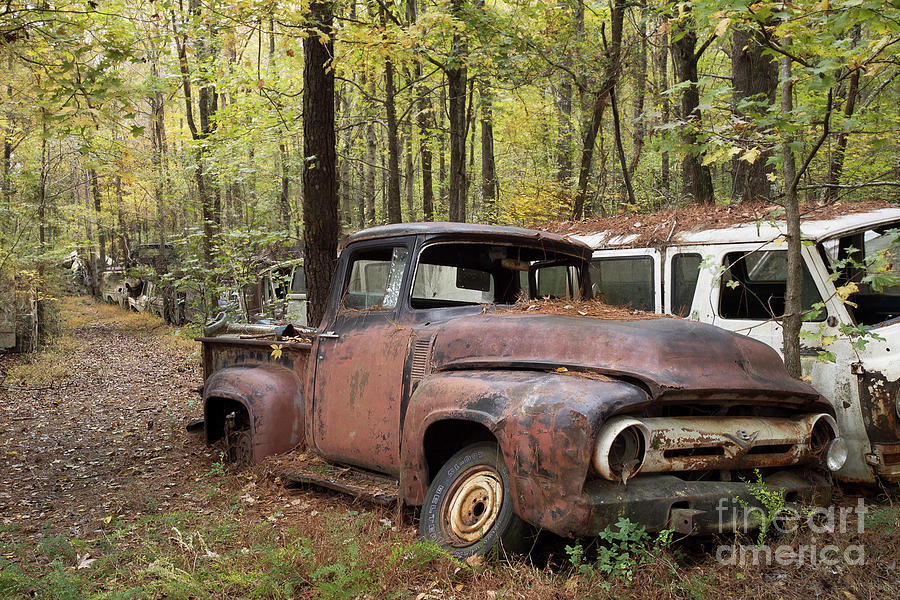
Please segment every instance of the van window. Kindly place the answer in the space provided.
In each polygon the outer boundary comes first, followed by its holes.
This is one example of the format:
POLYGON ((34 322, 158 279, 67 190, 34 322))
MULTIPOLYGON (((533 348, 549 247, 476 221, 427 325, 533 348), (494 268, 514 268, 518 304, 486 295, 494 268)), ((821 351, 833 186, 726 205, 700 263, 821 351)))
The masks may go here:
MULTIPOLYGON (((721 282, 719 313, 723 318, 742 319, 768 319, 782 316, 784 312, 787 266, 787 252, 783 250, 767 250, 750 252, 734 252, 726 254, 721 282)), ((802 310, 809 311, 814 304, 823 301, 805 263, 802 268, 802 310)), ((803 315, 806 321, 821 321, 825 319, 824 310, 814 315, 803 315)))
POLYGON ((601 257, 592 260, 590 272, 594 295, 610 305, 629 307, 640 310, 655 311, 654 288, 654 267, 652 257, 646 256, 634 256, 632 257, 601 257))
POLYGON ((856 283, 857 291, 851 293, 845 306, 857 323, 872 326, 880 326, 900 317, 900 222, 894 222, 880 227, 853 233, 824 242, 820 248, 827 258, 830 269, 834 272, 836 287, 856 283))
POLYGON ((676 254, 671 261, 671 303, 672 313, 683 317, 689 315, 693 300, 698 278, 701 261, 701 255, 697 253, 676 254))

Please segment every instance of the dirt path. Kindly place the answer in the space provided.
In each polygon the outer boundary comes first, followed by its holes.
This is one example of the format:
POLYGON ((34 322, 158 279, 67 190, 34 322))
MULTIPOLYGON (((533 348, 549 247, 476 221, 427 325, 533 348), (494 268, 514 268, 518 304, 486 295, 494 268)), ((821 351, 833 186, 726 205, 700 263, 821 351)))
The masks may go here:
POLYGON ((174 505, 190 505, 195 474, 209 468, 209 453, 198 437, 185 434, 184 426, 189 416, 199 414, 197 387, 201 380, 199 364, 166 348, 159 337, 126 335, 107 323, 92 323, 76 332, 81 346, 70 362, 71 374, 68 380, 42 389, 12 386, 0 389, 0 523, 18 525, 20 533, 35 534, 47 526, 57 534, 83 536, 109 515, 139 515, 149 510, 171 510, 174 505))

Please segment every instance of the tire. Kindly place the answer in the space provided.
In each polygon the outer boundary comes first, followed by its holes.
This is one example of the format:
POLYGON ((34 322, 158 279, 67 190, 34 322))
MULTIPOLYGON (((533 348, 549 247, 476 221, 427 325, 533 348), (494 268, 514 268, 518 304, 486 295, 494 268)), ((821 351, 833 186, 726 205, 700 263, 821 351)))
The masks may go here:
POLYGON ((230 463, 238 467, 245 467, 250 466, 253 462, 253 458, 252 435, 249 428, 243 428, 226 432, 225 443, 225 459, 230 463))
POLYGON ((464 559, 474 555, 484 555, 497 545, 503 552, 519 552, 523 550, 529 527, 514 513, 507 468, 496 443, 478 443, 467 447, 456 453, 442 467, 432 481, 426 494, 420 515, 419 534, 421 538, 432 540, 457 558, 464 559))

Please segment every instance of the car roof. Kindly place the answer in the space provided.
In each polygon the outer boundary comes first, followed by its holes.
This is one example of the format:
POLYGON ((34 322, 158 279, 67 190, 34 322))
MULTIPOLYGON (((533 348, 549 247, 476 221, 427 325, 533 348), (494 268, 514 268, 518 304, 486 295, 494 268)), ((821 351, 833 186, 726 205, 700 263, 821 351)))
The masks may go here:
MULTIPOLYGON (((637 247, 712 244, 756 242, 763 243, 775 240, 785 235, 785 222, 782 218, 778 220, 763 220, 730 225, 726 227, 710 228, 701 228, 676 232, 664 243, 642 243, 641 233, 614 233, 601 231, 570 236, 596 248, 637 247)), ((813 216, 804 218, 801 223, 801 231, 804 239, 819 242, 842 235, 900 221, 900 208, 881 208, 873 210, 851 213, 824 219, 817 219, 813 216)))
POLYGON ((469 223, 443 222, 411 222, 374 227, 360 231, 349 236, 345 245, 360 241, 407 236, 423 236, 429 239, 446 238, 452 241, 518 243, 530 246, 546 246, 550 249, 586 256, 590 256, 591 248, 582 241, 566 236, 526 228, 469 223))

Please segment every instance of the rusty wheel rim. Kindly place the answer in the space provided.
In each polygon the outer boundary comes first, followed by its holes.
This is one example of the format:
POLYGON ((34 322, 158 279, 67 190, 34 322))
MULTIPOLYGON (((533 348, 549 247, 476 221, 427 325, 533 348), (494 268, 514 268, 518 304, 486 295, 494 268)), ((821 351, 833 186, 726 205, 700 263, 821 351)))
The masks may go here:
POLYGON ((445 520, 448 532, 460 543, 468 544, 481 539, 495 524, 499 515, 503 499, 503 485, 499 474, 491 468, 484 466, 477 466, 462 475, 450 493, 446 507, 445 520))

